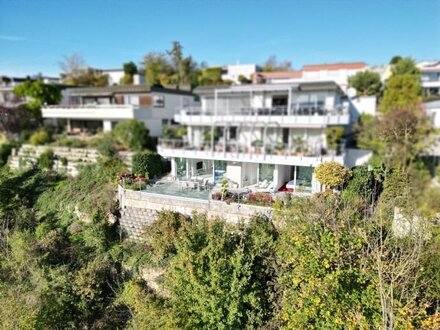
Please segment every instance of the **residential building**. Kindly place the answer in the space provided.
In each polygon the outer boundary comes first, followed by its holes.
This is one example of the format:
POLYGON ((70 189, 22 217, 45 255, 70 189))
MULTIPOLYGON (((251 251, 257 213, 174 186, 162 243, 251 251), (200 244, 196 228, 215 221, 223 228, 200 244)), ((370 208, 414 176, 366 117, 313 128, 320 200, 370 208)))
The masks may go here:
POLYGON ((222 67, 222 77, 221 75, 222 80, 227 81, 231 81, 236 84, 240 84, 239 77, 242 76, 246 78, 246 79, 251 80, 253 74, 254 74, 261 71, 261 69, 258 65, 254 64, 236 64, 234 65, 226 65, 222 67))
POLYGON ((178 140, 161 139, 157 150, 162 156, 171 159, 172 177, 177 180, 186 180, 199 177, 216 184, 224 178, 228 179, 231 187, 252 189, 258 191, 276 192, 280 190, 309 194, 320 191, 321 187, 314 175, 314 169, 323 162, 333 160, 351 167, 366 161, 370 155, 367 151, 348 154, 343 141, 329 145, 326 136, 328 128, 341 127, 346 133, 350 130, 352 107, 350 100, 334 81, 318 81, 314 82, 240 85, 219 87, 198 87, 194 92, 200 96, 201 107, 184 107, 175 117, 175 121, 187 128, 187 136, 178 140))
POLYGON ((4 76, 0 76, 0 104, 1 104, 13 101, 17 99, 13 93, 13 89, 21 83, 27 80, 25 79, 27 78, 23 78, 4 76))
POLYGON ((260 72, 253 75, 254 82, 277 83, 282 83, 280 84, 295 82, 333 81, 338 84, 340 88, 345 92, 348 88, 348 79, 358 72, 366 70, 366 64, 362 62, 350 62, 348 63, 318 64, 310 65, 304 65, 301 70, 293 71, 260 72))
POLYGON ((418 64, 418 68, 420 69, 421 75, 421 82, 423 90, 424 95, 428 97, 431 96, 440 96, 440 61, 426 61, 418 64))
POLYGON ((120 86, 76 88, 69 88, 63 91, 62 104, 42 107, 42 115, 45 120, 55 125, 59 125, 65 122, 69 132, 76 133, 99 130, 110 131, 119 122, 131 119, 141 120, 149 130, 151 136, 160 137, 162 130, 162 126, 172 124, 173 116, 180 108, 196 104, 193 94, 189 91, 173 89, 144 85, 126 85, 120 86))

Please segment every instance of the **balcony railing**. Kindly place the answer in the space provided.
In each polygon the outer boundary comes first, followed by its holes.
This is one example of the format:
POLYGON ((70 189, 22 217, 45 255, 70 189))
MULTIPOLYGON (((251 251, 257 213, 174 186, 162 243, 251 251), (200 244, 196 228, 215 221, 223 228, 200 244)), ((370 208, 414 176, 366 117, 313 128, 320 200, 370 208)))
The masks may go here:
POLYGON ((345 142, 343 141, 337 146, 336 150, 331 150, 324 148, 322 144, 308 145, 303 143, 299 144, 294 143, 290 144, 281 143, 273 144, 248 145, 231 142, 224 143, 218 142, 213 146, 206 144, 195 146, 186 141, 177 139, 159 139, 159 148, 166 150, 188 150, 220 153, 254 155, 269 155, 289 157, 289 156, 304 157, 338 156, 343 155, 345 142))
POLYGON ((292 104, 292 107, 284 106, 260 107, 255 107, 241 106, 238 107, 220 106, 219 105, 216 112, 215 107, 187 107, 182 110, 185 115, 202 115, 209 116, 218 115, 222 116, 227 115, 252 116, 335 116, 348 114, 348 104, 339 105, 331 109, 329 109, 322 105, 305 103, 292 104))
POLYGON ((135 109, 140 107, 138 105, 124 104, 61 104, 59 105, 48 105, 44 106, 44 108, 49 109, 135 109))

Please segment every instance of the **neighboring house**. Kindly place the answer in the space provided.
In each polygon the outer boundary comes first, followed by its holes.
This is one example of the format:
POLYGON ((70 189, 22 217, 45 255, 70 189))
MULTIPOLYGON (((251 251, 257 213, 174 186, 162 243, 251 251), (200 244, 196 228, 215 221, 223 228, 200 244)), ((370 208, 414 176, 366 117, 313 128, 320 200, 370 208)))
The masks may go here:
MULTIPOLYGON (((125 74, 123 69, 104 69, 102 70, 98 70, 96 71, 100 73, 98 74, 107 75, 108 77, 108 84, 109 86, 120 85, 120 81, 124 76, 125 74)), ((145 76, 142 74, 137 74, 133 76, 133 84, 136 85, 141 85, 145 84, 145 76)))
POLYGON ((258 73, 253 75, 253 80, 257 83, 261 82, 270 83, 283 83, 315 81, 333 81, 338 84, 343 91, 346 91, 348 87, 348 79, 358 72, 366 70, 366 64, 362 62, 351 62, 349 63, 317 64, 311 65, 304 65, 301 70, 295 71, 282 71, 258 73))
POLYGON ((27 80, 27 78, 23 78, 4 76, 0 76, 0 104, 1 104, 18 100, 17 99, 17 98, 13 93, 13 89, 21 83, 27 80))
POLYGON ((172 124, 173 117, 180 107, 195 105, 192 92, 145 85, 126 85, 124 86, 92 87, 82 88, 69 88, 64 91, 62 104, 42 107, 42 117, 56 125, 66 122, 67 130, 73 133, 78 133, 97 130, 110 131, 119 122, 131 119, 140 119, 149 130, 151 136, 157 137, 161 135, 163 125, 172 124))
POLYGON ((172 176, 177 179, 203 178, 217 184, 224 178, 228 179, 232 187, 254 189, 258 191, 276 192, 281 189, 298 193, 310 194, 322 190, 314 175, 314 169, 323 162, 333 160, 351 167, 367 161, 370 153, 358 151, 349 157, 343 141, 338 145, 327 146, 326 131, 329 127, 341 126, 348 132, 350 128, 351 119, 350 110, 351 105, 346 95, 334 81, 319 81, 282 84, 258 84, 223 87, 199 87, 193 91, 201 97, 201 107, 184 107, 175 117, 175 121, 187 127, 187 135, 184 139, 176 140, 159 139, 158 151, 162 156, 171 159, 172 176))
POLYGON ((226 65, 222 67, 222 77, 221 75, 222 80, 227 81, 227 80, 231 81, 236 84, 239 84, 239 77, 242 76, 249 80, 251 79, 253 74, 257 72, 261 71, 261 69, 258 65, 254 64, 236 64, 234 65, 226 65))
POLYGON ((421 82, 423 90, 424 95, 428 97, 431 96, 440 96, 440 61, 426 61, 418 64, 418 68, 420 69, 421 75, 421 82))

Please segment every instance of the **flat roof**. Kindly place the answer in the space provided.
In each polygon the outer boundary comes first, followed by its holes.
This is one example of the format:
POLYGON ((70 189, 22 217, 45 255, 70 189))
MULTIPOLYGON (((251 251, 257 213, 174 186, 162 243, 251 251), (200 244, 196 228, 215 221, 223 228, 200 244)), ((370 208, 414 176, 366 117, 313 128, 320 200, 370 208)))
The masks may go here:
POLYGON ((185 95, 194 95, 191 91, 176 89, 160 87, 161 86, 139 85, 115 85, 117 86, 93 87, 84 87, 68 88, 66 92, 70 94, 87 95, 100 95, 98 94, 105 95, 128 93, 150 93, 154 92, 163 93, 185 95))

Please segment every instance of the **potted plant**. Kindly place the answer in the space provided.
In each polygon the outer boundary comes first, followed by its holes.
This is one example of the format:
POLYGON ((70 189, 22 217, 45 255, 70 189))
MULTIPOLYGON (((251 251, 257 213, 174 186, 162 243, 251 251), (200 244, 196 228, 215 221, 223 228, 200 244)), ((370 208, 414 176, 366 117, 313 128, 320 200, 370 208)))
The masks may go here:
POLYGON ((263 146, 263 141, 258 139, 256 140, 254 140, 251 145, 254 149, 255 153, 259 154, 261 153, 261 149, 263 146))
POLYGON ((337 149, 341 142, 343 134, 344 134, 344 127, 340 126, 336 126, 338 127, 331 127, 327 128, 326 133, 326 138, 327 148, 329 149, 330 153, 334 155, 337 153, 337 149))
POLYGON ((277 153, 277 155, 283 155, 285 149, 283 144, 281 143, 277 143, 274 148, 275 148, 275 149, 277 153))
POLYGON ((301 136, 297 136, 293 138, 293 142, 295 146, 295 151, 297 156, 304 156, 304 141, 302 137, 301 136))

